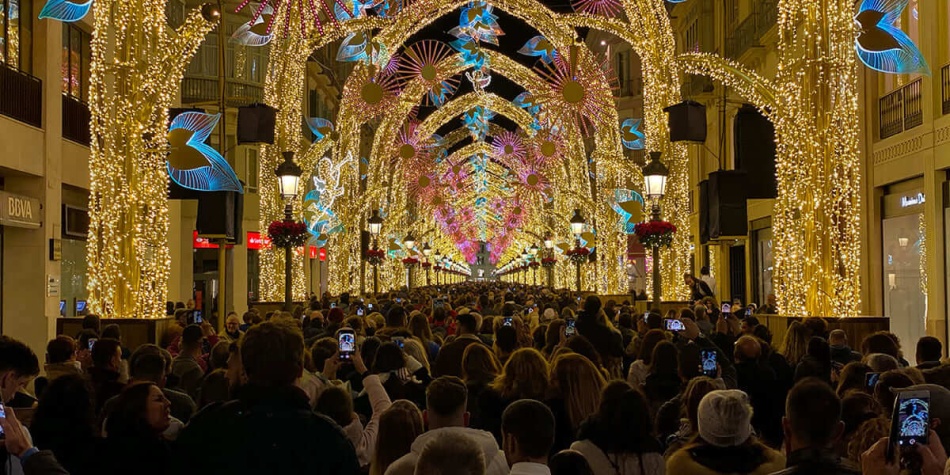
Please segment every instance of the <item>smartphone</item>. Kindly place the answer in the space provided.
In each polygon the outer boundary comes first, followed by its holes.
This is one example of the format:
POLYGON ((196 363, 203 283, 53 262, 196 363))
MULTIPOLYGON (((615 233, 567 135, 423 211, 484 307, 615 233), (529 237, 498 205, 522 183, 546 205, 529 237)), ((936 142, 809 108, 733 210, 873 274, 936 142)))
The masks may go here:
POLYGON ((97 341, 97 339, 95 338, 90 338, 88 341, 88 348, 90 351, 93 350, 94 347, 97 341))
POLYGON ((880 373, 874 372, 868 372, 865 376, 865 386, 869 391, 873 391, 880 377, 880 373))
POLYGON ((436 308, 444 307, 445 302, 444 299, 434 299, 433 302, 433 307, 436 308))
MULTIPOLYGON (((4 418, 6 418, 4 405, 0 401, 0 418, 6 419, 4 418)), ((5 439, 5 433, 1 425, 0 427, 0 440, 5 439)))
POLYGON ((650 314, 651 313, 647 312, 643 314, 643 321, 646 322, 648 321, 648 318, 650 314))
POLYGON ((582 297, 578 296, 577 298, 576 296, 576 301, 579 305, 581 303, 582 297))
POLYGON ((721 313, 731 313, 731 304, 727 303, 723 303, 721 309, 721 313))
POLYGON ((753 314, 753 309, 750 307, 748 307, 745 312, 745 316, 748 317, 752 316, 753 314))
POLYGON ((401 304, 403 301, 403 299, 401 298, 397 298, 395 299, 396 303, 401 304))
POLYGON ((574 318, 569 318, 566 320, 565 333, 565 337, 573 337, 576 333, 576 322, 574 318))
POLYGON ((701 350, 702 374, 708 377, 715 378, 718 371, 717 352, 714 350, 704 349, 701 350))
POLYGON ((340 359, 350 359, 352 355, 356 350, 355 332, 350 329, 343 329, 339 331, 338 341, 340 359))
POLYGON ((665 320, 665 326, 666 330, 671 331, 685 331, 685 326, 682 321, 678 320, 670 319, 665 320))
POLYGON ((197 325, 198 324, 202 323, 203 321, 202 315, 200 311, 194 311, 194 321, 197 325))
POLYGON ((404 349, 404 345, 405 345, 404 341, 404 337, 393 337, 393 340, 397 345, 400 349, 404 349))
POLYGON ((359 316, 364 316, 364 310, 362 306, 361 306, 357 308, 356 315, 359 316))
POLYGON ((330 304, 330 308, 333 309, 333 308, 337 308, 337 303, 335 302, 331 302, 330 304))
POLYGON ((371 303, 370 302, 367 306, 368 310, 372 312, 374 309, 374 305, 371 303))
POLYGON ((503 326, 512 326, 513 322, 513 318, 511 317, 504 317, 503 320, 503 326))
POLYGON ((895 403, 895 408, 891 427, 897 427, 897 444, 901 449, 918 445, 927 445, 931 421, 930 416, 930 392, 926 390, 919 391, 901 391, 895 403))

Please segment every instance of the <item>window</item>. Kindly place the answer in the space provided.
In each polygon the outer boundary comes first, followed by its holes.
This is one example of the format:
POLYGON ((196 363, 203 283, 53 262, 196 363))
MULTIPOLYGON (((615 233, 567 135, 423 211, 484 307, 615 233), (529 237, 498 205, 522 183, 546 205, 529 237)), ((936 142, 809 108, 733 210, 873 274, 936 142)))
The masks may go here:
POLYGON ((88 82, 91 57, 90 47, 91 35, 82 30, 73 24, 63 24, 63 60, 62 64, 63 74, 62 90, 64 94, 83 101, 87 99, 88 82))
POLYGON ((259 165, 258 150, 253 148, 248 148, 246 151, 246 187, 249 192, 256 193, 258 188, 259 172, 259 165))
POLYGON ((32 7, 33 0, 0 0, 1 12, 3 23, 0 27, 0 48, 2 48, 2 61, 11 67, 28 73, 32 73, 32 20, 33 16, 32 7))
POLYGON ((616 53, 616 73, 620 87, 619 96, 627 96, 631 95, 629 75, 630 71, 629 56, 629 51, 624 51, 616 53))
POLYGON ((184 23, 185 17, 185 4, 180 0, 169 0, 165 8, 167 23, 171 28, 176 29, 184 23))
POLYGON ((724 9, 725 13, 725 22, 728 29, 732 29, 736 24, 738 20, 739 12, 739 0, 726 0, 724 9))

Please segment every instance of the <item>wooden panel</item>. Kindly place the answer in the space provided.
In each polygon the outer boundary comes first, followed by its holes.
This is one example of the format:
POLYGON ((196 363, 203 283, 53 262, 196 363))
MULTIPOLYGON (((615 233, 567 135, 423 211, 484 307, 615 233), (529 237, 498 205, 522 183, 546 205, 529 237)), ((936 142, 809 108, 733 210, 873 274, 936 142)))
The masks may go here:
MULTIPOLYGON (((847 336, 848 342, 852 349, 860 352, 860 343, 866 336, 878 331, 889 331, 889 319, 885 317, 867 317, 835 318, 825 317, 830 331, 836 329, 843 329, 847 336)), ((773 346, 780 347, 789 325, 794 321, 801 321, 802 317, 794 317, 774 315, 755 315, 761 324, 766 325, 773 334, 773 346)))
MULTIPOLYGON (((162 335, 168 327, 174 323, 174 319, 170 317, 158 319, 104 319, 100 322, 103 327, 110 324, 119 324, 123 345, 133 351, 141 345, 150 343, 158 344, 162 335)), ((61 318, 57 318, 57 324, 56 328, 57 334, 63 334, 75 337, 82 329, 82 318, 61 318)))

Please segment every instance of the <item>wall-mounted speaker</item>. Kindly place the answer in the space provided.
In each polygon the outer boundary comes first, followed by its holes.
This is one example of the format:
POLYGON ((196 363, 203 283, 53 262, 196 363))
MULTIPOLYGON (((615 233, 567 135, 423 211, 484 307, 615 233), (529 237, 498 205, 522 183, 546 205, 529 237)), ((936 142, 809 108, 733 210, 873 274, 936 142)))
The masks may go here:
POLYGON ((700 240, 703 244, 726 237, 746 236, 748 232, 748 223, 745 191, 748 184, 748 177, 744 171, 733 170, 712 172, 708 179, 700 183, 700 240))
POLYGON ((265 104, 258 103, 238 108, 238 117, 237 138, 238 144, 253 144, 257 143, 272 144, 274 143, 277 109, 265 104))
POLYGON ((734 127, 735 151, 735 159, 736 169, 746 171, 749 180, 746 185, 747 197, 751 199, 773 198, 777 197, 776 172, 776 153, 775 132, 773 124, 753 106, 746 104, 736 113, 734 127))
POLYGON ((706 113, 705 106, 697 102, 687 100, 663 109, 668 115, 668 121, 670 132, 670 140, 673 142, 685 141, 698 142, 705 142, 707 133, 706 124, 706 113))
POLYGON ((231 243, 242 244, 243 194, 229 191, 221 191, 219 192, 204 192, 198 193, 198 205, 196 227, 200 236, 205 237, 224 237, 231 243))

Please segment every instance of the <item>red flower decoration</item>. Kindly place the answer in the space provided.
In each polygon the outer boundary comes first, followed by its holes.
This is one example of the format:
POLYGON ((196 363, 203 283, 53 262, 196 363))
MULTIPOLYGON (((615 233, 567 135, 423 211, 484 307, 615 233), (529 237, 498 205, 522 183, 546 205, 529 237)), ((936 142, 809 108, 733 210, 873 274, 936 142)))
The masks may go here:
POLYGON ((647 247, 669 247, 673 239, 673 235, 677 230, 675 225, 666 221, 658 220, 652 220, 646 222, 637 224, 635 228, 635 233, 642 244, 647 247))
POLYGON ((407 257, 402 260, 402 263, 408 268, 414 267, 415 265, 419 263, 419 259, 412 257, 407 257))
POLYGON ((366 259, 370 265, 376 266, 380 264, 385 260, 386 256, 386 251, 379 249, 370 249, 366 251, 366 259))
POLYGON ((292 247, 299 247, 304 245, 308 239, 309 235, 307 226, 303 223, 292 221, 274 221, 268 227, 268 236, 273 244, 277 247, 283 248, 292 247))

